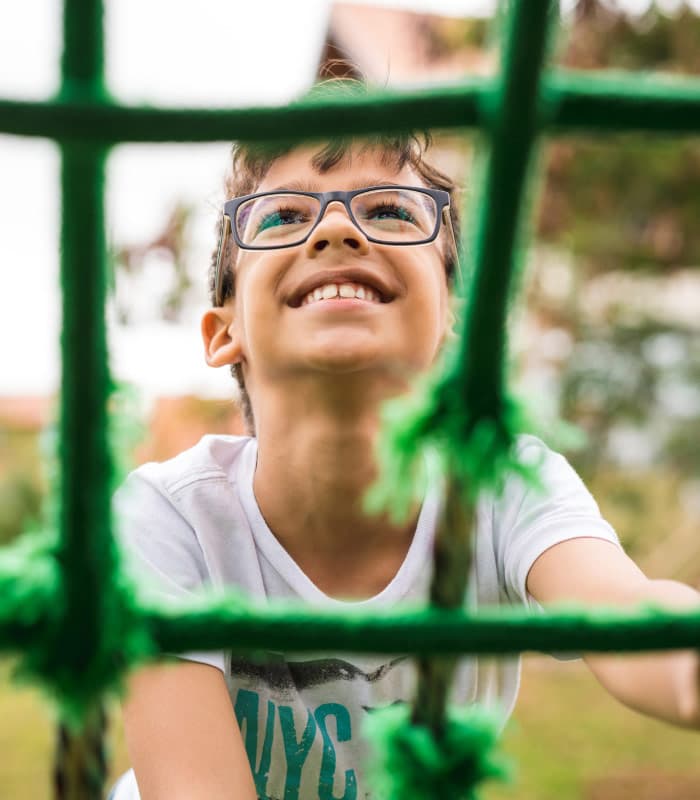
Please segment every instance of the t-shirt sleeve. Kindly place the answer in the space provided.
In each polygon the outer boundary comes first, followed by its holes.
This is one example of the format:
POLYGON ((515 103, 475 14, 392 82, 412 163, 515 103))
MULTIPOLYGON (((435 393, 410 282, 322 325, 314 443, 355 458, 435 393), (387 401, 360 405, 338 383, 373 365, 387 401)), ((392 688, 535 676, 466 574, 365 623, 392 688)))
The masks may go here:
POLYGON ((615 531, 602 517, 596 502, 578 475, 564 457, 550 450, 537 438, 528 436, 521 439, 518 446, 520 459, 537 467, 542 487, 536 488, 527 485, 520 479, 509 481, 501 498, 495 503, 494 520, 495 545, 501 584, 510 602, 523 604, 537 610, 543 607, 527 592, 526 581, 531 567, 540 555, 557 543, 574 538, 591 537, 608 541, 617 547, 621 546, 615 531))
MULTIPOLYGON (((115 494, 113 504, 115 532, 126 571, 136 588, 139 597, 146 601, 184 602, 192 600, 209 586, 209 576, 203 553, 195 532, 178 510, 169 494, 160 484, 150 468, 155 465, 145 465, 131 474, 115 494)), ((181 658, 208 664, 224 671, 224 652, 188 652, 175 654, 181 658)))

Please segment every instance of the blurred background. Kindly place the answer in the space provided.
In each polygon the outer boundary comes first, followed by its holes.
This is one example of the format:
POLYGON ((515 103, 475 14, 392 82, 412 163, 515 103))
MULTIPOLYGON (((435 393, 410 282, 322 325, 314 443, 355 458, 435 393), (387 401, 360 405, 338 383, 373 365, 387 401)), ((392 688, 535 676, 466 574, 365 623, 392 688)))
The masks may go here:
MULTIPOLYGON (((541 144, 530 227, 532 236, 511 328, 514 383, 543 418, 563 417, 586 432, 586 445, 568 454, 631 555, 651 578, 674 578, 700 588, 700 174, 700 137, 677 139, 639 135, 547 138, 541 144)), ((335 62, 346 58, 372 83, 399 88, 450 82, 492 73, 498 60, 497 42, 488 31, 495 3, 471 1, 328 2, 235 4, 202 0, 197 5, 107 0, 107 77, 114 96, 127 103, 236 106, 286 103, 303 94, 318 77, 356 72, 335 62)), ((171 456, 210 432, 242 432, 231 375, 204 366, 197 323, 206 305, 206 281, 230 144, 120 146, 109 160, 107 206, 113 283, 109 311, 112 370, 124 388, 115 402, 129 420, 126 456, 130 465, 171 456)), ((0 543, 8 543, 41 518, 53 446, 51 435, 59 379, 58 206, 58 155, 53 143, 0 136, 0 263, 0 334, 3 342, 0 375, 0 543)), ((486 800, 626 800, 688 800, 700 797, 699 736, 648 720, 614 703, 579 662, 562 663, 544 656, 526 656, 520 700, 502 746, 517 763, 517 784, 484 792, 486 800)), ((571 2, 562 4, 562 25, 553 60, 574 70, 611 69, 700 75, 700 1, 571 2)), ((53 731, 51 711, 35 691, 11 684, 12 659, 0 661, 0 798, 47 798, 53 731)), ((34 98, 48 97, 58 86, 61 30, 60 0, 27 0, 0 10, 0 96, 34 98)), ((470 180, 475 133, 435 132, 433 162, 459 178, 467 215, 476 200, 470 180)), ((117 712, 112 727, 113 774, 128 763, 117 712)))

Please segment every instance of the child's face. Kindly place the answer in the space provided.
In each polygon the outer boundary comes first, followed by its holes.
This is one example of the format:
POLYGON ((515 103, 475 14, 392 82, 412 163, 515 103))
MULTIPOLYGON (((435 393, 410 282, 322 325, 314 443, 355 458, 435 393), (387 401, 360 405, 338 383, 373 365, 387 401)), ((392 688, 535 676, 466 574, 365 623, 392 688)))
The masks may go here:
MULTIPOLYGON (((235 267, 235 294, 230 332, 238 346, 249 392, 254 395, 256 387, 270 380, 283 380, 297 376, 319 374, 365 373, 366 378, 406 376, 426 369, 435 360, 448 326, 448 293, 444 262, 444 230, 432 244, 411 246, 393 246, 372 243, 355 227, 341 203, 331 203, 307 242, 292 248, 259 252, 240 250, 235 267), (300 305, 300 292, 332 283, 364 284, 381 290, 386 302, 355 298, 351 300, 328 299, 300 305)), ((382 163, 380 151, 354 149, 328 173, 319 175, 310 162, 318 147, 301 147, 274 161, 257 192, 285 188, 302 188, 313 191, 346 190, 389 182, 402 185, 424 186, 409 165, 397 172, 393 166, 382 163)))

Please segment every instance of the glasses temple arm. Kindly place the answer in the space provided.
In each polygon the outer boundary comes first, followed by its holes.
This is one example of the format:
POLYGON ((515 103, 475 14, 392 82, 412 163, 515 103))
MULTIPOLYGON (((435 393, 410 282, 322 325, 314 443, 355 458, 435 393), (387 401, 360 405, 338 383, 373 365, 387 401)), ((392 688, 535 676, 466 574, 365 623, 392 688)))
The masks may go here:
POLYGON ((462 282, 462 272, 459 257, 459 247, 456 238, 453 226, 449 209, 449 206, 444 206, 442 214, 444 223, 445 223, 449 231, 450 237, 454 248, 455 266, 455 275, 457 286, 462 282))
POLYGON ((215 306, 223 306, 222 290, 223 280, 223 268, 222 264, 230 230, 230 221, 228 215, 222 214, 221 232, 215 268, 215 306))

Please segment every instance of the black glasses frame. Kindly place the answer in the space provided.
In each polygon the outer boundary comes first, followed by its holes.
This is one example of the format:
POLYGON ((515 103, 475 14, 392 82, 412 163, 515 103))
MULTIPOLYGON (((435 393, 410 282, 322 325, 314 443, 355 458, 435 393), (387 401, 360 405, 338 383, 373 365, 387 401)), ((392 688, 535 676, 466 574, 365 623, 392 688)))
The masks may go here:
POLYGON ((301 245, 307 241, 321 221, 329 204, 333 202, 342 202, 351 221, 364 237, 370 242, 391 246, 410 246, 426 244, 436 240, 441 224, 447 225, 454 241, 454 234, 449 213, 450 195, 446 190, 423 187, 389 184, 344 191, 311 192, 284 190, 256 193, 233 198, 224 203, 220 240, 218 248, 215 272, 215 300, 217 307, 222 304, 221 291, 223 279, 222 258, 228 239, 229 231, 233 234, 234 240, 239 248, 244 250, 259 251, 284 249, 301 245), (406 190, 417 191, 431 197, 436 205, 436 217, 435 226, 430 236, 413 242, 389 241, 370 236, 361 228, 352 211, 350 204, 351 200, 358 195, 376 190, 406 190), (302 240, 290 244, 256 246, 244 244, 240 239, 235 222, 239 207, 246 202, 256 198, 274 195, 299 195, 311 197, 321 201, 317 219, 302 240))

